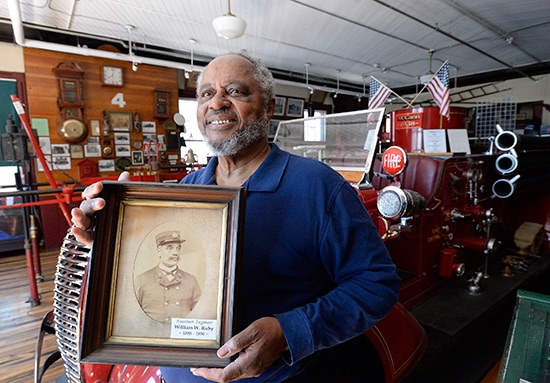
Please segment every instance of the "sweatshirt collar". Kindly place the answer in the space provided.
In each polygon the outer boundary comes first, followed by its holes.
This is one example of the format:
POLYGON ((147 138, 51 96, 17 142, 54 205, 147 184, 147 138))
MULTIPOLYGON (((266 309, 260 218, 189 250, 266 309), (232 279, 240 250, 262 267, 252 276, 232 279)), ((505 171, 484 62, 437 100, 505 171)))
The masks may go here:
MULTIPOLYGON (((248 191, 256 191, 273 192, 278 188, 289 160, 290 155, 288 152, 282 151, 276 144, 270 143, 271 151, 259 167, 254 173, 243 185, 248 191)), ((215 170, 218 163, 218 157, 213 157, 209 162, 205 170, 203 181, 204 181, 208 184, 215 184, 215 170)))

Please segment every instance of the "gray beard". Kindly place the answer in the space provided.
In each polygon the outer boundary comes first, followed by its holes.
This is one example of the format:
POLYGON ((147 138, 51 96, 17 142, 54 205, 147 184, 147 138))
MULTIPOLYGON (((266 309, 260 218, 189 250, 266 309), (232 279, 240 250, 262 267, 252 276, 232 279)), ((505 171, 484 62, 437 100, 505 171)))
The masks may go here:
POLYGON ((237 154, 241 150, 263 138, 267 135, 269 123, 269 119, 265 115, 254 121, 241 130, 237 132, 227 139, 225 140, 213 140, 205 136, 204 137, 205 142, 214 156, 232 156, 237 154))

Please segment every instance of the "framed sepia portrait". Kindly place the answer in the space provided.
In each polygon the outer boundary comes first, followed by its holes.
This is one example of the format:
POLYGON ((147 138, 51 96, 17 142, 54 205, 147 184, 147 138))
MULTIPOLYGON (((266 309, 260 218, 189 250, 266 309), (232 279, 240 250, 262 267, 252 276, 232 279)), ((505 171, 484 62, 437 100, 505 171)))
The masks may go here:
POLYGON ((198 185, 104 181, 101 196, 110 208, 98 212, 94 230, 94 244, 91 252, 87 293, 82 324, 81 361, 91 363, 170 366, 187 367, 225 367, 231 360, 218 358, 215 352, 234 334, 235 300, 235 287, 238 283, 238 266, 242 243, 245 201, 245 188, 198 185))
POLYGON ((84 149, 83 145, 77 144, 71 144, 70 147, 70 157, 74 159, 79 159, 84 158, 84 149))
POLYGON ((100 120, 94 119, 95 120, 90 120, 90 127, 91 135, 96 137, 101 136, 101 127, 100 120))
POLYGON ((109 120, 109 126, 111 130, 117 132, 117 131, 130 132, 132 131, 133 125, 132 112, 109 112, 108 116, 109 120))

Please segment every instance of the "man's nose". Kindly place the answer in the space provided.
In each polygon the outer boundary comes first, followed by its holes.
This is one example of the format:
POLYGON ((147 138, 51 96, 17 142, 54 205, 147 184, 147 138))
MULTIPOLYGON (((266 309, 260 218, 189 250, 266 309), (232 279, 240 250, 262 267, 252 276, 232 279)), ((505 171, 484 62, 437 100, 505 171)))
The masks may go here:
POLYGON ((213 109, 217 110, 222 109, 229 107, 231 103, 230 102, 225 91, 218 91, 212 98, 210 104, 210 108, 213 109))

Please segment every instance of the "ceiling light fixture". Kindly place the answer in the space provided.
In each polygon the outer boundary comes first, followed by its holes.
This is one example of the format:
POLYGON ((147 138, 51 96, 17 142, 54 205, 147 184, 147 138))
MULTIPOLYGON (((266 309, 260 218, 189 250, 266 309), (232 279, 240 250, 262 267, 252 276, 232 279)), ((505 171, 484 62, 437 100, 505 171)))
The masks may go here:
POLYGON ((231 13, 230 6, 230 0, 228 0, 228 13, 213 20, 212 24, 218 36, 222 37, 226 39, 233 39, 241 37, 244 33, 246 28, 246 22, 238 17, 231 13))
MULTIPOLYGON (((129 54, 130 56, 134 56, 133 50, 132 33, 132 31, 136 28, 132 25, 125 25, 126 30, 127 28, 128 34, 128 38, 129 54)), ((137 71, 139 62, 135 59, 133 59, 132 62, 132 69, 133 71, 137 71)))
POLYGON ((185 70, 185 78, 188 79, 190 78, 190 73, 193 72, 194 58, 194 45, 196 42, 196 40, 192 38, 188 40, 191 44, 191 51, 190 66, 191 66, 189 70, 185 70))
POLYGON ((305 66, 306 84, 307 89, 308 89, 311 95, 312 93, 313 95, 314 91, 313 87, 309 86, 309 77, 308 68, 312 65, 309 63, 305 63, 304 66, 305 66))
POLYGON ((341 70, 339 69, 337 69, 337 87, 336 91, 334 95, 334 97, 335 99, 338 95, 340 89, 339 84, 340 78, 340 74, 341 70))
POLYGON ((429 51, 428 49, 429 61, 429 71, 427 74, 420 76, 420 82, 423 84, 427 84, 432 78, 434 74, 432 71, 432 58, 434 51, 435 50, 431 49, 429 51))
POLYGON ((366 77, 369 75, 365 74, 362 74, 363 87, 363 91, 361 96, 358 97, 358 102, 361 102, 362 98, 366 96, 366 77))

